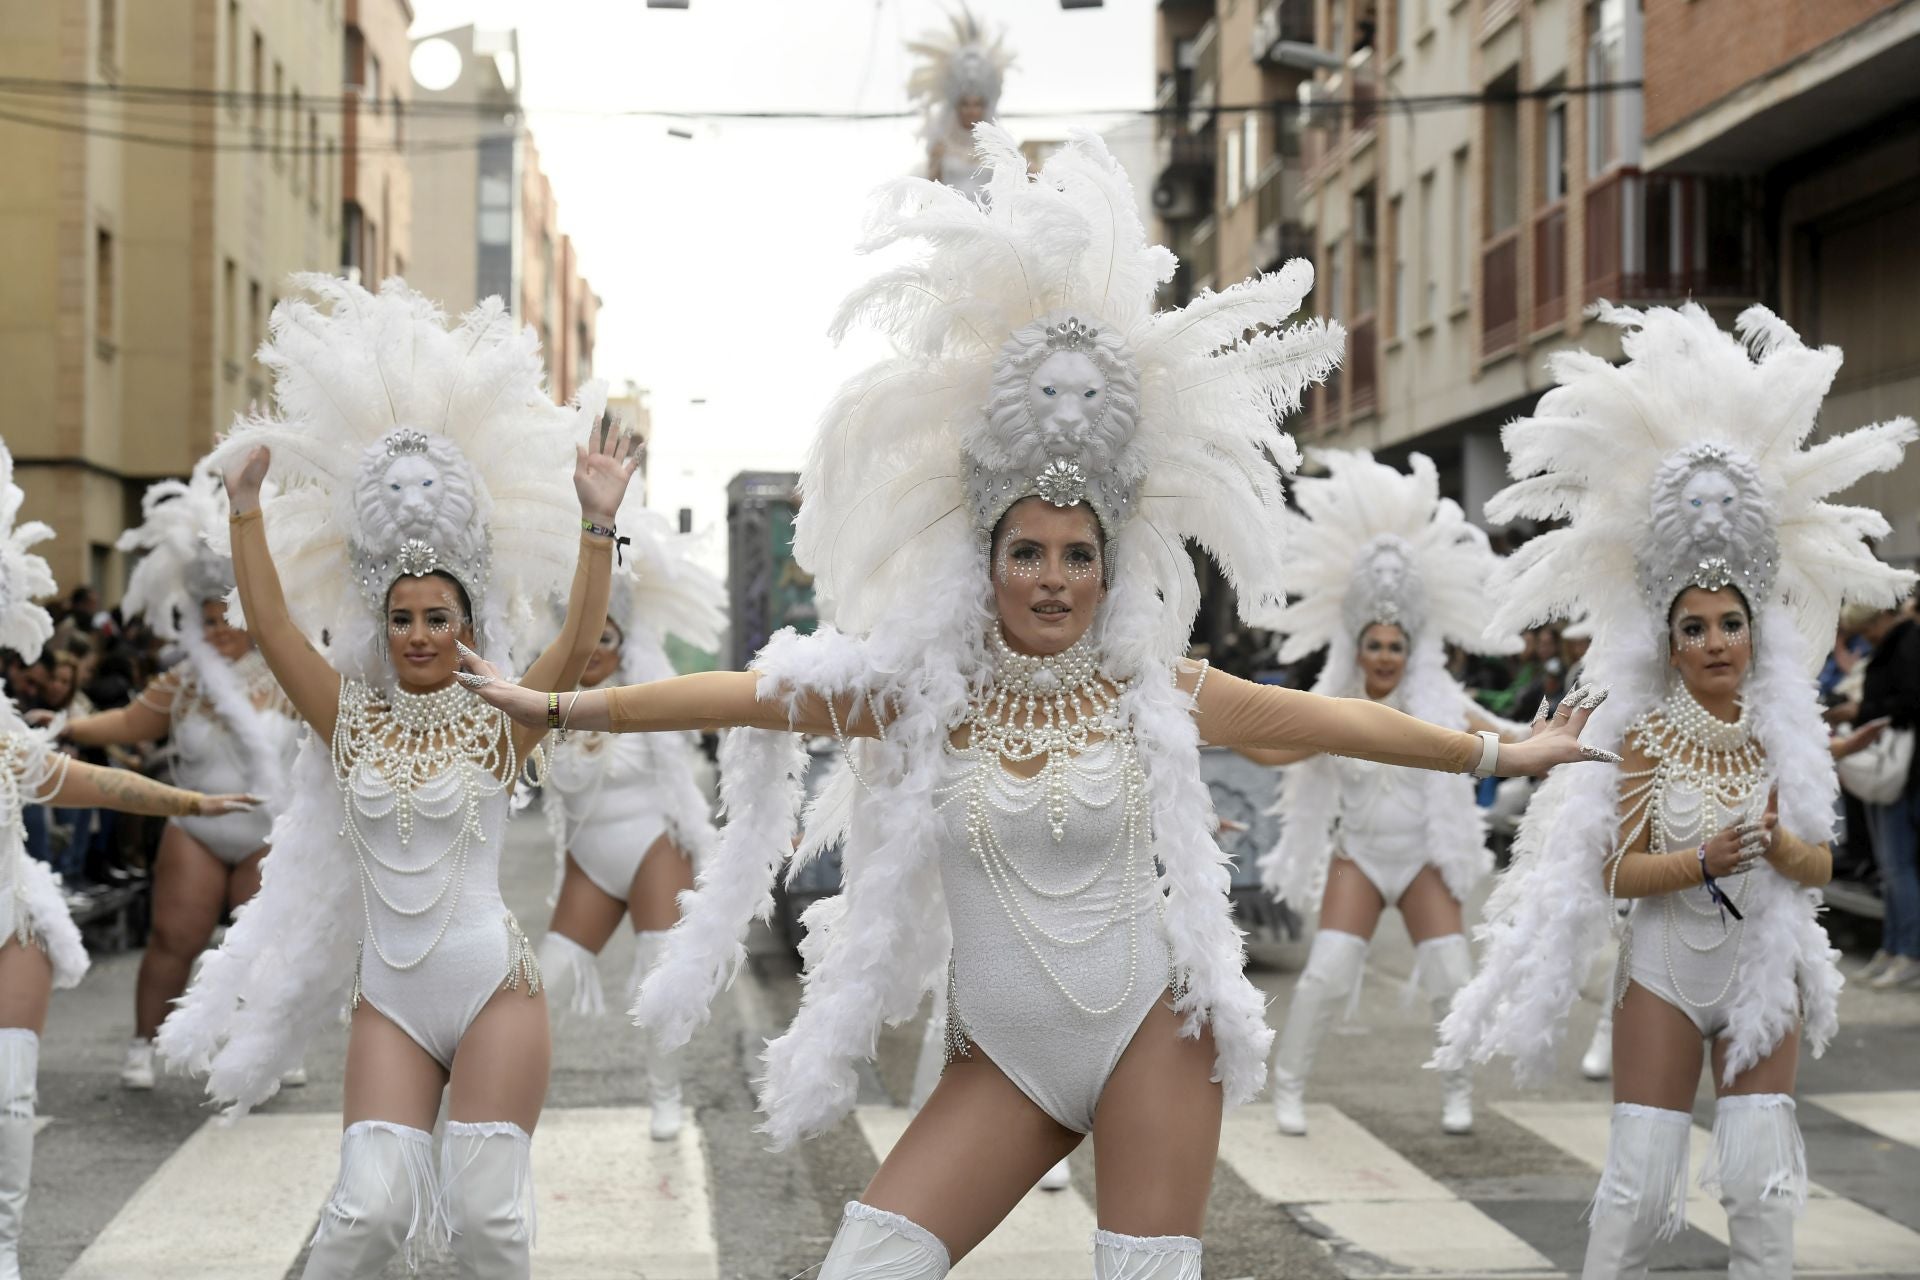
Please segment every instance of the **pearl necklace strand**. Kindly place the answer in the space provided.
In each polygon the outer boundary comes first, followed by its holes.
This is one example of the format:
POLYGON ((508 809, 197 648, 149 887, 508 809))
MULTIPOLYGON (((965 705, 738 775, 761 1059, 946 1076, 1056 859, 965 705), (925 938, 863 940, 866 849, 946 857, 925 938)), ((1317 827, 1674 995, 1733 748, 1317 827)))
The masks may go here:
POLYGON ((1088 635, 1057 655, 1037 656, 1014 653, 996 625, 989 636, 997 673, 992 687, 968 705, 969 746, 989 760, 1002 759, 1017 765, 1041 759, 1049 828, 1056 843, 1064 839, 1068 794, 1068 777, 1073 759, 1100 738, 1119 732, 1118 703, 1126 682, 1109 683, 1099 674, 1097 653, 1088 635))
POLYGON ((399 690, 380 696, 360 681, 345 682, 333 740, 333 765, 345 799, 340 835, 350 841, 360 865, 365 935, 382 961, 397 972, 419 968, 441 943, 456 913, 472 844, 488 839, 480 821, 480 800, 499 792, 517 770, 517 756, 505 716, 456 685, 423 696, 399 690), (409 849, 414 828, 415 791, 451 770, 457 770, 462 792, 456 825, 446 848, 423 864, 403 865, 384 859, 363 832, 359 819, 377 819, 353 784, 354 775, 383 783, 392 798, 395 824, 402 850, 409 849), (371 899, 377 896, 388 911, 409 919, 421 917, 445 900, 446 909, 434 937, 418 957, 397 962, 382 949, 371 911, 371 899), (395 903, 380 886, 374 868, 405 877, 426 875, 444 866, 445 871, 434 897, 417 909, 395 903))

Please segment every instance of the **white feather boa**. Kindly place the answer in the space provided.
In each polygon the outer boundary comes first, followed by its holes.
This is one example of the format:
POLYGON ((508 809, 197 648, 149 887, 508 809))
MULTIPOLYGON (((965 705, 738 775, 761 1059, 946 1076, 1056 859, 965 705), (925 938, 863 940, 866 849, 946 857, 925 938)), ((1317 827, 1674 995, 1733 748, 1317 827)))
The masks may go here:
POLYGON ((90 959, 50 866, 27 854, 22 816, 24 805, 42 803, 63 782, 67 759, 53 747, 57 725, 33 730, 21 720, 8 698, 0 692, 0 734, 10 740, 16 766, 0 782, 0 823, 0 927, 0 945, 11 939, 43 947, 52 966, 52 984, 57 990, 76 986, 90 967, 90 959))
MULTIPOLYGON (((245 754, 249 791, 262 800, 270 813, 278 814, 286 799, 287 769, 299 728, 298 722, 274 709, 256 708, 249 692, 234 670, 234 664, 216 652, 199 631, 187 626, 176 639, 184 651, 193 687, 181 689, 179 697, 191 697, 196 691, 207 699, 222 724, 239 740, 245 754)), ((183 779, 180 785, 193 786, 191 779, 183 779)))
MULTIPOLYGON (((828 1128, 851 1110, 858 1092, 854 1061, 874 1056, 880 1028, 916 1016, 925 995, 943 982, 951 938, 938 867, 948 820, 935 809, 932 790, 944 776, 946 736, 963 718, 968 695, 991 675, 983 639, 992 618, 984 595, 950 590, 955 581, 988 581, 978 548, 954 545, 949 552, 961 563, 929 567, 924 580, 950 589, 932 591, 901 625, 859 640, 827 627, 807 638, 782 631, 756 659, 762 698, 854 695, 875 700, 890 711, 885 738, 853 743, 861 787, 848 798, 842 786, 814 812, 835 829, 844 818, 843 893, 815 904, 806 915, 806 993, 791 1028, 768 1045, 759 1096, 767 1133, 778 1148, 828 1128)), ((1263 999, 1242 973, 1243 945, 1228 908, 1228 860, 1212 840, 1211 799, 1199 771, 1197 730, 1166 662, 1157 656, 1165 606, 1144 574, 1122 573, 1098 620, 1105 668, 1135 682, 1120 705, 1132 724, 1149 788, 1166 921, 1186 1036, 1211 1025, 1217 1046, 1216 1072, 1233 1106, 1252 1098, 1263 1084, 1269 1042, 1263 999)), ((722 753, 723 792, 732 820, 669 942, 666 958, 643 986, 633 1013, 670 1048, 688 1037, 740 963, 745 930, 770 905, 771 880, 791 852, 802 756, 784 734, 737 730, 722 753)), ((1121 554, 1149 554, 1136 540, 1121 554)))
MULTIPOLYGON (((1336 845, 1343 783, 1336 759, 1318 754, 1285 769, 1273 811, 1282 817, 1281 837, 1259 862, 1263 886, 1275 899, 1309 915, 1318 912, 1336 845)), ((1485 815, 1476 800, 1473 780, 1462 775, 1420 771, 1410 780, 1424 789, 1430 857, 1455 900, 1463 901, 1493 868, 1485 815)), ((1396 701, 1415 718, 1460 731, 1467 727, 1468 695, 1446 669, 1444 649, 1436 639, 1415 645, 1396 701)), ((1313 692, 1338 697, 1365 696, 1353 650, 1341 645, 1332 651, 1313 692)))
MULTIPOLYGON (((1537 793, 1520 826, 1511 867, 1500 877, 1478 930, 1482 959, 1478 975, 1454 998, 1433 1063, 1444 1070, 1505 1055, 1521 1084, 1541 1083, 1555 1071, 1566 1018, 1614 914, 1601 870, 1619 835, 1619 778, 1616 766, 1576 764, 1557 769, 1537 793)), ((1764 866, 1755 867, 1740 955, 1741 981, 1729 1013, 1726 1081, 1760 1060, 1797 1024, 1815 1056, 1822 1054, 1837 1028, 1837 999, 1842 980, 1829 942, 1817 918, 1819 897, 1764 866)), ((1756 648, 1745 696, 1778 793, 1781 828, 1815 844, 1832 839, 1837 781, 1800 637, 1785 606, 1775 603, 1763 609, 1755 629, 1756 648)), ((1589 683, 1613 690, 1582 736, 1591 744, 1617 749, 1629 725, 1659 704, 1665 692, 1664 636, 1638 626, 1627 636, 1598 638, 1587 660, 1589 683)))
POLYGON ((292 773, 291 800, 274 821, 270 837, 273 854, 263 861, 261 890, 238 910, 221 947, 205 956, 195 980, 158 1031, 157 1050, 175 1068, 207 1075, 207 1093, 234 1119, 273 1095, 283 1074, 298 1065, 314 1032, 345 1009, 363 924, 356 907, 357 872, 342 852, 343 802, 327 746, 310 732, 303 734, 292 773))

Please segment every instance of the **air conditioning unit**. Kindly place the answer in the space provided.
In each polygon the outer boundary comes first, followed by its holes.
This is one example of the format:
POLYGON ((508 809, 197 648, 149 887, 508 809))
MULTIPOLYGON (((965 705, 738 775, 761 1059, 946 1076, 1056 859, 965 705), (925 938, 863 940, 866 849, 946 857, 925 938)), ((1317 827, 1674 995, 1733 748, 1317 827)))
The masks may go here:
POLYGON ((1180 220, 1194 218, 1201 211, 1192 183, 1163 180, 1155 184, 1152 193, 1152 202, 1155 212, 1162 218, 1168 220, 1180 220))

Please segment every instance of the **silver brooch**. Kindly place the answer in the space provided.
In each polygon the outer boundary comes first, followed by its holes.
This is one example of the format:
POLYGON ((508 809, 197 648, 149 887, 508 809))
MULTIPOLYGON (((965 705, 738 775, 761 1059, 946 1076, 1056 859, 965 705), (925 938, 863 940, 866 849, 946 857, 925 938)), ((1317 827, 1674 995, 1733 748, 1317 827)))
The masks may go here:
POLYGON ((1054 350, 1084 350, 1092 347, 1099 334, 1099 329, 1088 326, 1076 317, 1070 316, 1057 325, 1048 326, 1046 330, 1047 345, 1054 350))
POLYGON ((1049 462, 1047 466, 1035 479, 1035 489, 1037 494, 1052 505, 1063 508, 1072 506, 1082 501, 1086 494, 1087 475, 1078 463, 1056 457, 1049 462))
POLYGON ((395 568, 399 575, 411 577, 425 576, 436 572, 439 567, 439 554, 433 546, 419 539, 408 539, 399 549, 395 558, 395 568))

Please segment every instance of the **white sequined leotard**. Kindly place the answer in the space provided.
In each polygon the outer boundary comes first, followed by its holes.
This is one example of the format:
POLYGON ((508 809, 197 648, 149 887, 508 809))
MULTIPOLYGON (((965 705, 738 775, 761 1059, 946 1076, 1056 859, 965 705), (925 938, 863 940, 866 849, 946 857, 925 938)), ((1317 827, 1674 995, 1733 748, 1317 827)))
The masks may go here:
POLYGON ((1355 864, 1376 888, 1388 906, 1394 905, 1423 868, 1433 861, 1425 777, 1416 771, 1359 759, 1342 757, 1332 760, 1340 782, 1340 802, 1337 833, 1338 853, 1355 864))
MULTIPOLYGON (((206 794, 244 794, 257 791, 261 771, 249 757, 264 742, 280 756, 275 773, 282 776, 290 765, 298 728, 292 709, 257 650, 230 664, 233 679, 251 702, 258 742, 249 743, 227 720, 185 663, 162 676, 150 693, 173 692, 169 703, 163 708, 144 690, 139 697, 144 704, 169 715, 169 744, 174 758, 173 783, 206 794)), ((263 808, 216 818, 185 816, 170 819, 227 865, 234 866, 266 845, 274 814, 263 808)))
POLYGON ((506 718, 456 686, 429 695, 376 694, 361 682, 343 681, 335 741, 335 774, 346 795, 343 831, 357 857, 364 928, 353 1002, 368 1001, 445 1067, 450 1067, 460 1039, 482 1007, 503 987, 538 992, 541 981, 531 948, 499 892, 499 858, 509 810, 512 746, 506 718))
POLYGON ((1170 963, 1150 842, 1145 778, 1130 731, 1118 731, 1086 748, 1056 778, 1015 776, 996 758, 968 749, 950 748, 951 773, 939 793, 948 837, 941 850, 941 874, 953 935, 949 990, 949 1053, 966 1053, 969 1041, 1046 1113, 1066 1128, 1089 1133, 1104 1085, 1153 1004, 1167 993, 1170 963))

